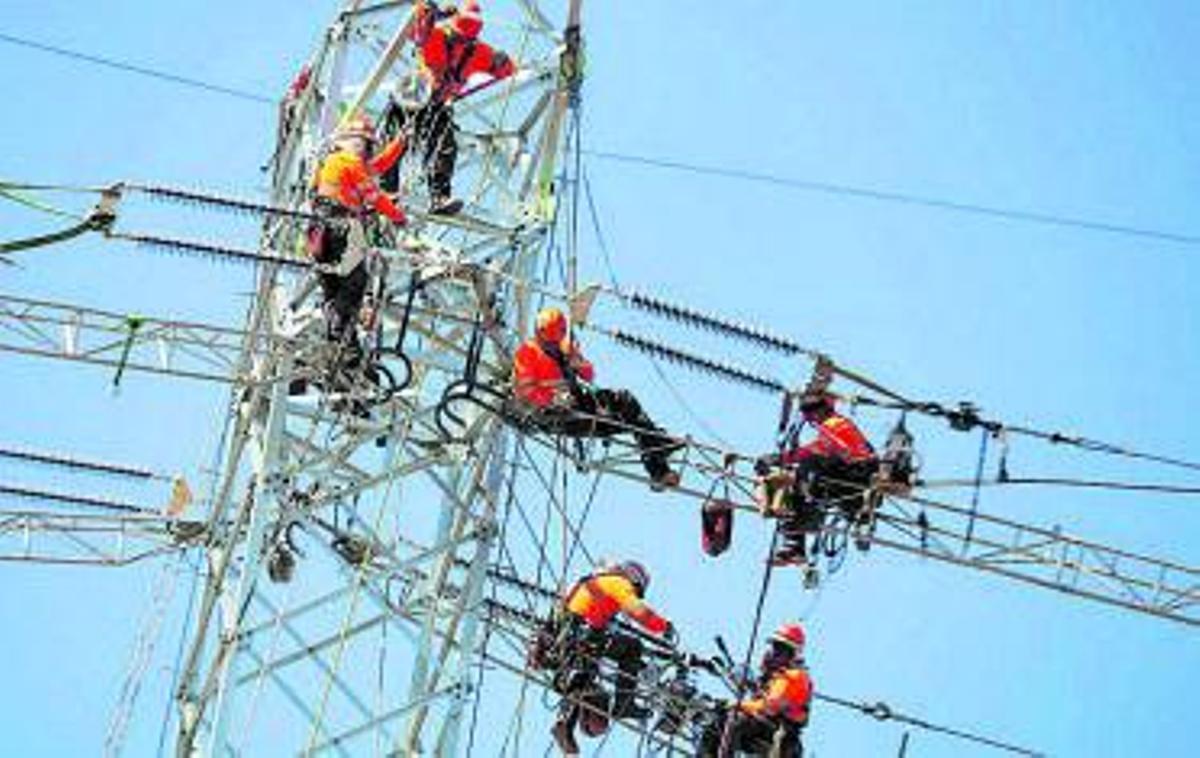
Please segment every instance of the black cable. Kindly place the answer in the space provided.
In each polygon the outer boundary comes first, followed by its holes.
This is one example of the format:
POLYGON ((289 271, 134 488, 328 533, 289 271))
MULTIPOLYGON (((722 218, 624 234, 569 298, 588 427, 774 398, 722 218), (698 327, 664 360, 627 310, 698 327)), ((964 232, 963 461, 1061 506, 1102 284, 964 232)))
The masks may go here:
MULTIPOLYGON (((981 481, 977 486, 1002 486, 1013 485, 1036 486, 1053 486, 1073 488, 1100 489, 1119 491, 1149 492, 1185 495, 1200 495, 1200 487, 1162 484, 1049 477, 1012 477, 1002 480, 981 481)), ((975 480, 917 480, 916 487, 923 488, 977 487, 975 480)))
POLYGON ((942 726, 896 712, 884 703, 878 702, 873 704, 857 702, 820 693, 814 693, 814 699, 857 711, 881 721, 894 721, 910 725, 925 730, 946 735, 1020 755, 1041 758, 1044 754, 1025 748, 1006 743, 973 733, 942 726))
POLYGON ((2 33, 0 33, 0 42, 24 47, 109 68, 194 88, 258 103, 275 104, 276 100, 255 93, 178 75, 161 70, 124 62, 106 57, 84 53, 2 33))
MULTIPOLYGON (((1023 222, 1077 229, 1191 245, 1200 244, 1200 236, 1032 211, 1003 208, 923 196, 907 193, 790 177, 723 167, 602 150, 584 149, 582 153, 598 159, 736 180, 769 184, 809 192, 925 207, 1023 222)), ((277 99, 251 92, 171 73, 160 69, 137 65, 102 56, 83 53, 7 34, 0 33, 0 41, 105 67, 266 105, 277 105, 277 99)))
POLYGON ((1192 245, 1200 244, 1200 236, 1059 215, 1055 214, 1004 208, 885 190, 789 177, 757 172, 607 151, 588 150, 587 154, 603 160, 772 185, 797 190, 840 196, 911 205, 1051 226, 1064 227, 1192 245))
POLYGON ((884 394, 893 400, 889 402, 862 396, 855 396, 848 398, 852 403, 872 407, 908 411, 936 418, 944 418, 956 431, 970 431, 979 427, 993 434, 1005 433, 1035 438, 1054 444, 1074 447, 1091 452, 1153 462, 1168 466, 1200 472, 1200 462, 1134 450, 1113 444, 1078 436, 1018 426, 1009 426, 998 420, 984 418, 971 403, 962 403, 956 408, 950 408, 937 402, 925 401, 912 401, 886 389, 866 378, 848 371, 839 366, 834 371, 856 382, 884 394))

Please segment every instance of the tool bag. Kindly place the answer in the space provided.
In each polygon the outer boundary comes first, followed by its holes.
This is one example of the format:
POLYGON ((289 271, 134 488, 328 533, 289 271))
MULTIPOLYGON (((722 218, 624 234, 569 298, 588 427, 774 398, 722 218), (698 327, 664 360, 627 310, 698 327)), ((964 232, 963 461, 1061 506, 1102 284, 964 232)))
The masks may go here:
POLYGON ((702 547, 705 553, 712 557, 717 557, 724 553, 731 545, 734 520, 734 509, 732 503, 723 498, 708 500, 704 503, 701 510, 702 526, 702 547))

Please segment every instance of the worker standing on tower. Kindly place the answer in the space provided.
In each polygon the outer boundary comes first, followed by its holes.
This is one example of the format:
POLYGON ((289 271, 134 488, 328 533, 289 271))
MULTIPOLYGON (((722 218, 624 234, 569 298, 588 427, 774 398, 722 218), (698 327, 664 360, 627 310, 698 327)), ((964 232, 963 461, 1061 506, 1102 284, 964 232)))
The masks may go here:
MULTIPOLYGON (((452 216, 461 210, 463 202, 452 198, 452 183, 458 147, 455 132, 453 104, 468 93, 467 82, 477 75, 484 75, 498 81, 513 75, 517 68, 505 53, 495 49, 478 38, 484 24, 478 0, 466 0, 462 6, 440 9, 435 3, 424 1, 416 3, 410 36, 416 45, 424 94, 415 108, 393 103, 387 114, 386 133, 398 133, 408 130, 414 146, 420 149, 430 198, 430 213, 452 216)), ((393 172, 386 177, 384 186, 393 190, 399 186, 397 173, 393 172)))
POLYGON ((679 475, 669 467, 669 456, 683 444, 669 437, 648 417, 636 397, 630 391, 593 388, 594 366, 583 357, 578 345, 568 333, 568 321, 558 308, 546 308, 539 312, 534 336, 521 345, 514 357, 514 393, 517 410, 545 431, 579 437, 609 437, 623 432, 633 435, 640 450, 643 465, 655 488, 669 488, 679 484, 679 475))
POLYGON ((552 734, 560 749, 568 756, 579 755, 574 732, 582 718, 587 733, 595 735, 607 728, 607 697, 602 695, 598 685, 600 658, 616 662, 617 672, 611 715, 615 718, 643 719, 651 712, 635 701, 638 673, 644 668, 643 643, 636 637, 619 630, 613 619, 622 614, 647 631, 673 644, 677 638, 673 625, 643 601, 651 579, 646 568, 634 560, 605 566, 576 582, 564 596, 557 614, 557 639, 555 687, 563 696, 552 734), (588 728, 598 722, 602 728, 588 728))
POLYGON ((378 212, 398 226, 406 225, 406 216, 391 198, 378 189, 377 176, 395 164, 405 151, 405 141, 399 137, 392 140, 378 153, 374 155, 375 133, 371 121, 365 117, 353 117, 335 132, 334 149, 320 165, 312 180, 316 196, 311 206, 319 219, 309 228, 309 252, 315 261, 338 269, 320 273, 328 340, 348 349, 350 359, 362 351, 357 338, 357 322, 368 283, 368 275, 364 261, 367 245, 364 223, 371 212, 378 212))
POLYGON ((715 758, 720 755, 723 744, 729 749, 729 755, 776 756, 780 758, 799 758, 802 753, 800 733, 808 721, 814 687, 803 660, 805 634, 800 623, 788 623, 781 626, 772 636, 761 661, 759 677, 753 686, 752 697, 726 709, 722 718, 706 730, 702 737, 698 754, 699 758, 715 758))
POLYGON ((855 514, 862 508, 864 491, 878 469, 878 459, 869 441, 852 421, 835 410, 835 399, 831 394, 822 391, 809 393, 802 397, 800 408, 804 421, 813 427, 818 435, 813 441, 758 459, 755 472, 767 481, 777 483, 782 479, 785 491, 764 496, 760 504, 766 514, 780 518, 780 531, 784 543, 771 560, 777 565, 805 562, 811 577, 810 583, 815 581, 815 570, 806 552, 806 534, 820 531, 823 523, 822 500, 834 502, 848 513, 855 514), (781 477, 771 472, 781 466, 786 467, 781 477))

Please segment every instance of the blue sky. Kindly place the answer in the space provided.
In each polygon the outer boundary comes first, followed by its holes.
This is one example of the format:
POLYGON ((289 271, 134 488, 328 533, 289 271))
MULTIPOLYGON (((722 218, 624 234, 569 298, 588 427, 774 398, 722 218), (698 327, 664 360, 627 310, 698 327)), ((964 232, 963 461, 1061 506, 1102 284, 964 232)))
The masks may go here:
MULTIPOLYGON (((587 7, 588 75, 583 104, 587 148, 1197 235, 1200 176, 1200 79, 1193 50, 1200 19, 1188 3, 710 3, 625 1, 587 7)), ((1187 457, 1195 448, 1200 354, 1196 349, 1198 246, 661 170, 590 157, 585 164, 620 281, 769 327, 921 397, 973 400, 1001 418, 1187 457)), ((767 606, 767 623, 802 615, 810 626, 810 661, 819 686, 841 695, 877 699, 936 722, 969 727, 1063 756, 1193 755, 1191 679, 1200 667, 1198 636, 1189 628, 878 550, 851 562, 814 597, 792 576, 778 577, 767 606)), ((0 96, 7 105, 0 176, 38 181, 96 183, 130 178, 254 194, 274 132, 274 108, 0 44, 0 96)), ((11 755, 83 755, 99 746, 157 567, 97 572, 7 565, 0 576, 0 640, 11 654, 0 706, 6 725, 0 752, 11 755)), ((115 0, 83 13, 76 2, 10 0, 0 32, 159 68, 274 97, 309 53, 334 3, 150 3, 115 0)), ((216 443, 219 390, 138 376, 114 397, 106 373, 4 356, 0 441, 203 475, 216 443)), ((692 503, 611 484, 604 489, 588 542, 600 553, 653 556, 654 598, 698 647, 719 630, 735 641, 747 637, 766 531, 741 520, 733 554, 716 562, 700 556, 692 503)), ((0 269, 3 291, 129 311, 236 325, 250 285, 247 271, 86 240, 21 256, 22 269, 0 269)), ((1200 556, 1200 519, 1193 500, 998 489, 983 493, 984 510, 1191 564, 1200 556)), ((695 412, 741 449, 769 448, 775 400, 674 371, 671 379, 695 412)), ((587 344, 604 382, 633 386, 667 426, 699 430, 645 361, 597 338, 587 344)), ((817 755, 894 755, 900 730, 819 707, 807 740, 817 755)), ((1167 472, 1021 441, 1009 456, 1014 472, 1179 479, 1167 472)), ((969 475, 979 440, 924 423, 916 427, 930 476, 969 475)), ((244 223, 173 209, 137 208, 141 224, 221 240, 246 235, 244 223)), ((155 661, 129 754, 150 754, 157 743, 167 660, 155 661)), ((111 480, 51 479, 43 472, 5 464, 2 479, 123 493, 111 480)), ((0 205, 3 239, 48 228, 37 214, 0 205)), ((914 732, 910 756, 975 756, 960 744, 914 732)), ((670 340, 753 365, 762 357, 671 329, 670 340)), ((607 277, 594 238, 587 238, 583 266, 588 279, 607 277)), ((863 426, 878 437, 894 418, 864 413, 863 426)), ((606 315, 645 331, 657 325, 632 313, 606 315)), ((760 364, 785 376, 800 366, 760 364)), ((125 492, 152 502, 155 491, 125 492)))

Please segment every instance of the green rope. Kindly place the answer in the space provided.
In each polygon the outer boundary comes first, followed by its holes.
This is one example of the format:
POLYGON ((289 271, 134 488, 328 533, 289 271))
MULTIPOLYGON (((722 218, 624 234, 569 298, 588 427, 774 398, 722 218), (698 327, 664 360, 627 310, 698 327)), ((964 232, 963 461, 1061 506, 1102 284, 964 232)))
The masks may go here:
POLYGON ((146 318, 134 315, 130 315, 126 317, 126 324, 128 332, 118 364, 116 373, 113 380, 113 389, 119 389, 122 377, 126 368, 136 334, 145 323, 146 318))
POLYGON ((60 209, 15 191, 14 188, 18 186, 7 182, 0 181, 0 196, 11 201, 48 214, 80 221, 80 216, 60 209))

